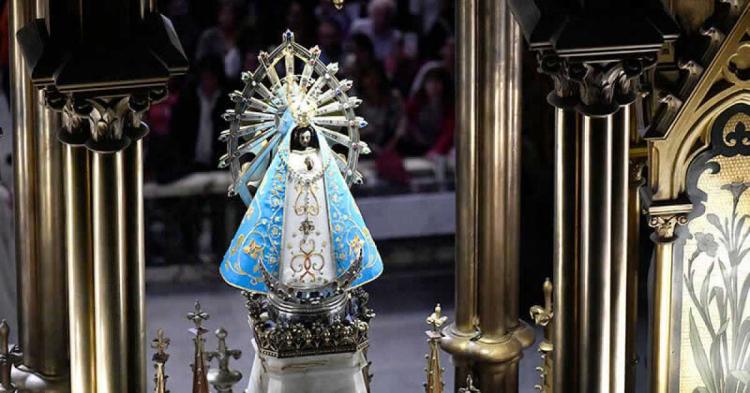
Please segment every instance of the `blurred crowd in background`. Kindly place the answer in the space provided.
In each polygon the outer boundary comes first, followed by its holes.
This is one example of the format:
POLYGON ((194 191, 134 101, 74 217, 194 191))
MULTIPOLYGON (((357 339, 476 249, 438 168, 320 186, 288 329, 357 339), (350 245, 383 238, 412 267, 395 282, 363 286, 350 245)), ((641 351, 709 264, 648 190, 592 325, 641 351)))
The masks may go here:
POLYGON ((421 157, 440 162, 453 159, 454 122, 454 2, 450 0, 348 0, 343 10, 336 9, 330 0, 230 0, 216 1, 194 0, 164 0, 159 8, 173 23, 192 65, 187 76, 172 81, 169 98, 151 108, 146 119, 151 129, 147 144, 146 162, 147 180, 168 182, 195 171, 215 170, 219 156, 226 151, 216 138, 228 126, 220 116, 229 106, 228 93, 241 87, 241 71, 257 69, 259 51, 269 51, 279 44, 286 28, 295 33, 296 41, 308 48, 318 44, 323 62, 337 62, 341 68, 338 77, 355 81, 352 93, 365 101, 357 112, 370 123, 361 132, 361 137, 370 147, 378 179, 387 183, 406 184, 411 178, 402 161, 406 157, 421 157))
MULTIPOLYGON (((307 47, 320 46, 323 61, 340 63, 339 77, 354 80, 354 94, 365 101, 356 111, 370 123, 360 132, 374 152, 361 165, 370 168, 365 185, 377 189, 354 188, 355 195, 388 194, 427 189, 450 190, 453 179, 454 147, 454 91, 455 71, 454 0, 346 0, 344 10, 337 10, 329 0, 159 0, 159 10, 172 21, 192 66, 187 76, 171 80, 169 97, 151 108, 146 118, 151 130, 146 142, 146 182, 168 186, 194 172, 217 170, 218 157, 227 150, 218 140, 218 134, 228 126, 220 116, 230 105, 227 93, 241 87, 240 73, 257 68, 259 52, 277 47, 286 28, 295 33, 296 41, 307 47), (423 168, 439 177, 442 167, 444 187, 414 187, 422 180, 414 169, 423 168)), ((553 130, 553 112, 543 103, 552 87, 548 79, 536 71, 537 63, 530 51, 524 51, 523 70, 523 88, 522 177, 522 273, 525 286, 537 285, 544 272, 537 263, 551 259, 551 249, 537 244, 552 244, 552 225, 538 225, 552 218, 553 130)), ((242 204, 235 199, 226 199, 225 187, 214 196, 201 192, 190 197, 146 198, 148 252, 150 263, 161 258, 182 263, 202 254, 201 249, 213 249, 214 259, 223 252, 234 227, 230 219, 243 213, 222 213, 223 207, 242 204)), ((0 0, 0 126, 6 133, 0 140, 0 262, 11 259, 2 255, 3 241, 12 249, 11 196, 12 185, 8 63, 8 0, 0 0)), ((452 204, 443 209, 448 217, 423 217, 423 221, 452 219, 452 204)))

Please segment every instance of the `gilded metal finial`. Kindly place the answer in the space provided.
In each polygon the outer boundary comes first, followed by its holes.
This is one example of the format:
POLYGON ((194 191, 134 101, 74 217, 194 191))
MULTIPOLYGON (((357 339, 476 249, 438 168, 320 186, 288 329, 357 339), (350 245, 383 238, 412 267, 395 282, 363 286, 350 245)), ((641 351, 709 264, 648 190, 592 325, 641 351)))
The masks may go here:
POLYGON ((473 383, 473 379, 471 374, 468 374, 466 380, 466 386, 463 388, 458 389, 458 393, 481 393, 480 390, 475 387, 473 383))
POLYGON ((152 358, 155 370, 154 381, 154 393, 170 393, 166 388, 166 382, 168 378, 166 374, 165 365, 169 358, 169 354, 166 351, 170 344, 170 339, 164 335, 163 329, 158 329, 156 338, 152 340, 151 347, 155 352, 152 358))
POLYGON ((432 314, 425 321, 432 329, 426 332, 430 349, 429 354, 425 356, 427 364, 425 369, 427 380, 424 384, 426 393, 443 393, 444 389, 444 384, 442 377, 444 370, 441 366, 440 361, 439 342, 442 337, 440 332, 440 328, 446 321, 448 317, 442 316, 442 309, 439 303, 437 304, 432 314))
POLYGON ((340 10, 343 9, 344 4, 345 0, 332 0, 335 7, 340 10))
POLYGON ((9 354, 9 350, 8 346, 9 342, 9 336, 10 330, 6 320, 2 320, 0 323, 0 390, 4 392, 11 392, 15 391, 10 379, 11 374, 12 364, 9 354))
POLYGON ((544 393, 548 393, 552 392, 552 376, 554 367, 552 354, 553 348, 552 339, 552 325, 554 316, 553 307, 553 284, 548 277, 543 284, 543 290, 545 302, 544 307, 540 306, 534 306, 529 310, 532 318, 538 326, 544 327, 544 339, 539 345, 538 350, 542 360, 542 365, 535 368, 538 373, 539 371, 540 383, 534 386, 536 390, 544 393))
POLYGON ((11 380, 11 373, 13 366, 18 364, 21 360, 22 355, 18 347, 9 345, 10 328, 6 320, 3 319, 0 323, 0 392, 17 392, 11 380))
POLYGON ((235 349, 229 349, 226 343, 227 332, 223 327, 215 331, 218 342, 217 351, 206 353, 209 363, 214 359, 218 360, 219 369, 210 369, 208 373, 208 381, 213 386, 217 393, 232 393, 232 387, 242 379, 242 374, 235 370, 229 369, 229 363, 232 358, 236 360, 241 357, 242 351, 235 349))
POLYGON ((205 340, 203 336, 207 331, 202 325, 204 321, 210 318, 209 314, 203 311, 199 302, 196 300, 194 311, 187 314, 187 319, 194 323, 195 327, 189 330, 194 336, 193 340, 195 349, 194 360, 192 365, 193 377, 193 393, 209 393, 206 364, 206 357, 204 352, 205 340))
POLYGON ((206 330, 202 328, 202 323, 210 318, 209 314, 202 310, 200 302, 196 301, 194 305, 194 311, 187 313, 187 319, 191 321, 196 325, 195 329, 206 330))
POLYGON ((440 304, 437 304, 432 314, 426 320, 427 324, 431 326, 434 332, 438 332, 441 326, 447 321, 447 317, 442 315, 442 309, 440 304))

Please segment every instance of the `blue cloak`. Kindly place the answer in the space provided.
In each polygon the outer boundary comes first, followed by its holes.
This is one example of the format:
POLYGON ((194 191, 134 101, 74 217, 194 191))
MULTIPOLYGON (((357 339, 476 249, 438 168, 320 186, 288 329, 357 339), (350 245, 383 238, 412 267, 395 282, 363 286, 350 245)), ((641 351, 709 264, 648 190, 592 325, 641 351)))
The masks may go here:
MULTIPOLYGON (((268 289, 264 282, 261 269, 265 269, 271 277, 278 279, 280 267, 282 235, 287 174, 286 159, 289 153, 291 131, 297 126, 288 114, 282 119, 280 129, 282 141, 225 255, 220 267, 221 276, 229 285, 248 291, 258 293, 268 293, 268 289)), ((383 271, 382 260, 357 206, 339 169, 332 152, 325 139, 314 132, 314 137, 318 139, 322 162, 327 163, 327 167, 324 172, 324 181, 330 230, 337 278, 347 272, 362 250, 362 265, 360 273, 351 284, 351 288, 363 285, 377 278, 383 271)))

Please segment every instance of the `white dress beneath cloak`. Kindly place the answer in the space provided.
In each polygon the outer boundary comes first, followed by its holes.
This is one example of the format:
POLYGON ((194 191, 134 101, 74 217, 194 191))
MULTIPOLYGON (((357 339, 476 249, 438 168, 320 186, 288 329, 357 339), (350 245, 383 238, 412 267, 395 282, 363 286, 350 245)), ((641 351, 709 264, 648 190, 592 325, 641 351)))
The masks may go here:
POLYGON ((331 232, 329 227, 328 210, 323 173, 325 169, 318 149, 309 148, 304 151, 290 151, 287 164, 289 169, 286 187, 281 259, 280 263, 280 280, 282 284, 295 288, 306 289, 323 286, 335 280, 336 276, 336 269, 331 246, 331 232))

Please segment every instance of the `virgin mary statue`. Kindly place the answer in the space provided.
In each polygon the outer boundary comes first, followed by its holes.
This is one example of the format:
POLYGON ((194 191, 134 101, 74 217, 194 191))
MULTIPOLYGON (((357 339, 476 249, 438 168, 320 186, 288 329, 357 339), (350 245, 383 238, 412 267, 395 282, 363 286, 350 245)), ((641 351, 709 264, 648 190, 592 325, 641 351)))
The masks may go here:
POLYGON ((296 293, 295 297, 301 297, 300 293, 312 293, 319 297, 326 297, 326 291, 340 292, 372 281, 382 273, 382 261, 374 242, 336 162, 335 153, 312 124, 294 119, 288 111, 281 119, 278 128, 281 135, 281 141, 221 264, 220 272, 224 280, 231 285, 253 293, 296 293))

